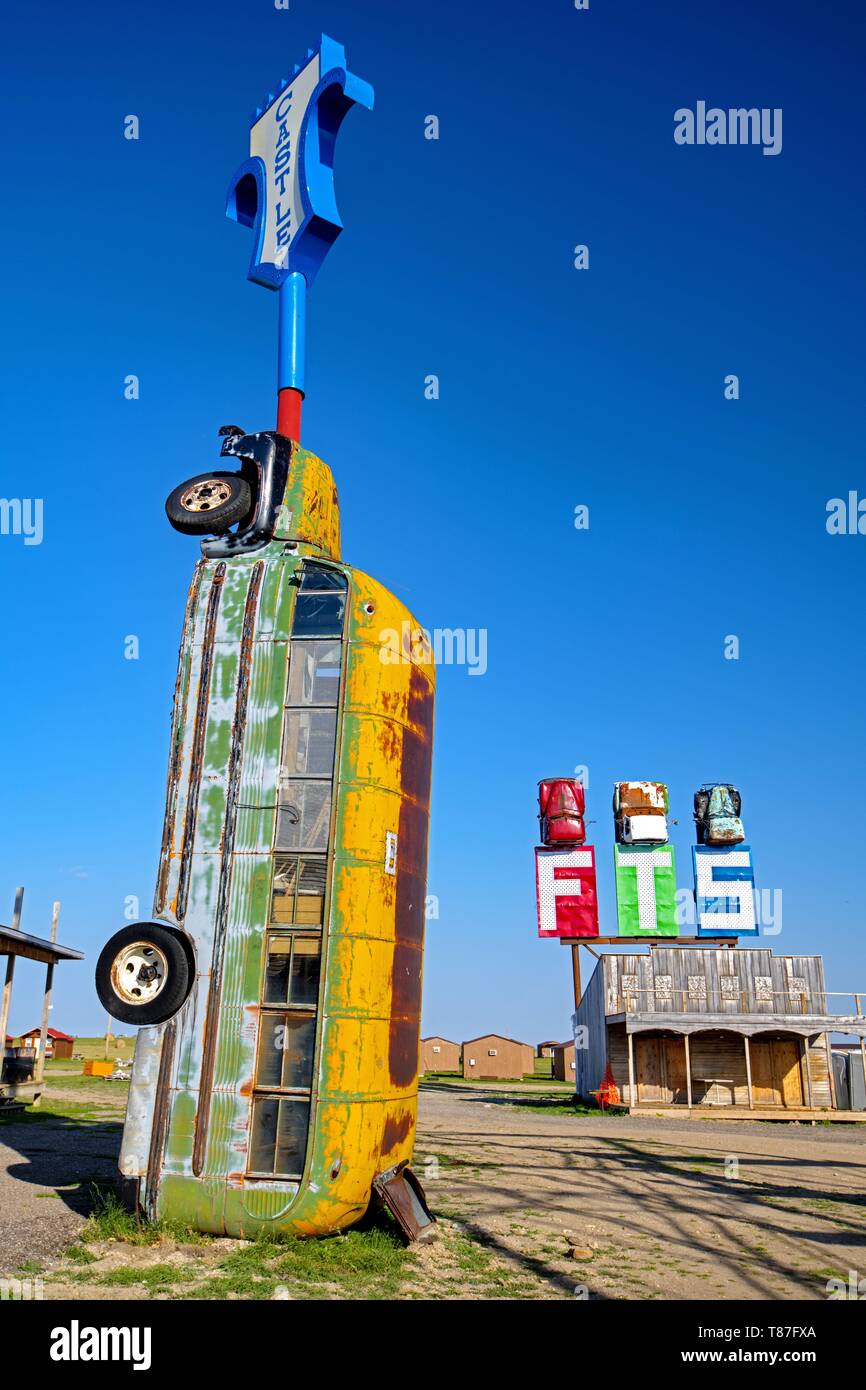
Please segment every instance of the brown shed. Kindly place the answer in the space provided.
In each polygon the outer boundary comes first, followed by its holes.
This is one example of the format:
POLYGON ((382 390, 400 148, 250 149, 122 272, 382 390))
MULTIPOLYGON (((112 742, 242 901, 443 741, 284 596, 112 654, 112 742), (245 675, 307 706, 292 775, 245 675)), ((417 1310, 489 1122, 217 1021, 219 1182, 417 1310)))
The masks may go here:
POLYGON ((553 1045, 553 1077, 560 1081, 575 1083, 576 1077, 575 1045, 573 1039, 553 1045))
POLYGON ((462 1075, 468 1079, 519 1079, 526 1074, 533 1074, 535 1051, 532 1045, 499 1035, 489 1034, 464 1042, 462 1046, 462 1075))
POLYGON ((554 1040, 549 1040, 541 1042, 537 1045, 536 1054, 539 1059, 552 1058, 554 1049, 560 1045, 554 1040))
POLYGON ((421 1038, 419 1072, 459 1072, 461 1059, 460 1044, 439 1036, 421 1038))

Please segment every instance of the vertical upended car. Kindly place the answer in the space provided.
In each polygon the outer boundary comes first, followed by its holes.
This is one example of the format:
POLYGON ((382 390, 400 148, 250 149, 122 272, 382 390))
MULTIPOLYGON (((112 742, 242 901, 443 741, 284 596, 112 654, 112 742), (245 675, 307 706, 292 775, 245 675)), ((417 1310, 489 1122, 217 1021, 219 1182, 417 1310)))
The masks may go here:
POLYGON ((223 432, 223 471, 200 475, 174 489, 166 505, 172 526, 205 538, 187 599, 174 700, 165 817, 152 921, 126 926, 105 945, 97 969, 97 991, 111 1016, 139 1027, 119 1168, 130 1195, 147 1216, 187 1221, 203 1231, 244 1237, 262 1231, 325 1235, 358 1221, 378 1193, 410 1236, 424 1232, 432 1220, 409 1165, 415 1132, 435 673, 430 642, 412 615, 385 587, 341 560, 338 499, 332 472, 319 458, 278 433, 245 434, 229 426, 223 432))

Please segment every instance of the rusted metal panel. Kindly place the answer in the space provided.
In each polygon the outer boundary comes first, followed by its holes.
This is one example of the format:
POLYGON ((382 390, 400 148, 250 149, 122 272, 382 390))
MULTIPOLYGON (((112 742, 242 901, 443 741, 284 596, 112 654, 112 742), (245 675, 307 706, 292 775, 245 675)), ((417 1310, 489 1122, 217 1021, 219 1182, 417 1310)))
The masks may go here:
POLYGON ((183 826, 175 916, 178 921, 183 921, 187 909, 190 865, 197 825, 208 724, 209 703, 211 696, 211 676, 218 611, 227 566, 221 562, 211 577, 211 585, 206 609, 205 624, 199 663, 199 675, 195 718, 192 732, 187 797, 183 826))
POLYGON ((169 877, 176 831, 176 821, 183 769, 183 752, 189 741, 185 737, 193 662, 192 657, 192 642, 187 637, 193 630, 201 583, 203 567, 201 561, 196 567, 188 595, 174 697, 167 781, 167 793, 159 871, 154 901, 154 913, 158 917, 165 912, 168 905, 169 877))
POLYGON ((404 1161, 376 1177, 374 1181, 374 1189, 379 1199, 393 1215, 405 1240, 411 1242, 428 1239, 434 1234, 435 1220, 428 1208, 425 1195, 420 1183, 404 1161))
POLYGON ((118 1166, 122 1176, 129 1179, 140 1178, 146 1174, 153 1126, 165 1027, 146 1027, 140 1029, 137 1035, 122 1142, 118 1166))
POLYGON ((263 564, 257 561, 251 568, 246 595, 241 633, 235 711, 227 775, 227 800, 221 849, 219 884, 215 913, 214 942, 207 1008, 192 1167, 196 1177, 201 1173, 204 1162, 210 1114, 217 1037, 220 1023, 219 1013, 229 896, 231 888, 238 796, 243 744, 245 740, 253 641, 262 576, 263 564))
POLYGON ((324 556, 334 560, 340 560, 340 521, 338 493, 330 468, 314 454, 297 444, 293 444, 291 466, 284 499, 275 533, 275 539, 304 544, 306 554, 324 556))
POLYGON ((159 1060, 154 1099, 153 1115, 147 1164, 144 1207, 146 1211, 154 1212, 156 1197, 166 1141, 171 1093, 170 1086, 176 1038, 176 1029, 173 1020, 165 1026, 159 1060))

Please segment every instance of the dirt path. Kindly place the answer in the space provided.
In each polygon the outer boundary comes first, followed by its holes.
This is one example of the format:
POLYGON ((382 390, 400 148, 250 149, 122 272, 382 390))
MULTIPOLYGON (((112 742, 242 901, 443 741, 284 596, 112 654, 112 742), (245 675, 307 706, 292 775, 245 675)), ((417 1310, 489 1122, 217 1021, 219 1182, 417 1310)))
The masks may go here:
POLYGON ((573 1297, 583 1285, 591 1297, 683 1299, 784 1299, 826 1296, 826 1279, 856 1270, 866 1275, 866 1132, 857 1128, 601 1116, 583 1119, 515 1110, 513 1094, 424 1087, 415 1166, 424 1177, 432 1206, 464 1223, 467 1231, 515 1268, 530 1271, 546 1283, 548 1297, 573 1297))
MULTIPOLYGON (((99 1119, 72 1119, 61 1116, 24 1115, 20 1120, 5 1122, 0 1128, 0 1276, 57 1253, 74 1240, 92 1207, 92 1184, 111 1181, 116 1171, 123 1112, 123 1105, 103 1109, 99 1119)), ((76 1109, 83 1099, 80 1091, 66 1093, 52 1088, 52 1100, 70 1099, 70 1109, 76 1109)))

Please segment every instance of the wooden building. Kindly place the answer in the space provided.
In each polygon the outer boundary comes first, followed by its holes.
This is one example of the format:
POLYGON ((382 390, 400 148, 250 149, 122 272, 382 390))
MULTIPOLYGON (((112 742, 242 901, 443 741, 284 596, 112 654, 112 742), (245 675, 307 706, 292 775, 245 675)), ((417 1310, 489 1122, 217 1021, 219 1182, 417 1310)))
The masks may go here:
POLYGON ((577 1095, 589 1099, 600 1088, 609 1063, 623 1103, 631 1108, 685 1107, 731 1114, 804 1115, 837 1110, 829 1039, 832 1031, 855 1035, 866 1052, 866 1022, 859 995, 829 996, 826 989, 821 956, 776 956, 764 948, 675 947, 653 945, 647 954, 623 953, 601 955, 575 1015, 575 1083, 577 1095))
POLYGON ((519 1079, 524 1075, 533 1075, 535 1050, 532 1045, 492 1033, 464 1042, 462 1046, 462 1073, 465 1079, 519 1079))
POLYGON ((461 1051, 460 1044, 439 1036, 434 1036, 420 1039, 419 1073, 434 1072, 458 1073, 461 1068, 461 1051))
POLYGON ((576 1079, 575 1045, 573 1039, 553 1045, 552 1054, 553 1063, 552 1074, 556 1080, 574 1083, 576 1079))
POLYGON ((562 1045, 554 1040, 548 1040, 537 1044, 536 1055, 539 1059, 552 1059, 556 1047, 562 1045))
MULTIPOLYGON (((46 1032, 46 1059, 53 1059, 72 1058, 75 1041, 74 1037, 56 1029, 48 1028, 46 1032)), ((38 1053, 41 1045, 41 1028, 34 1028, 22 1034, 20 1040, 22 1048, 26 1051, 33 1051, 38 1053)))

